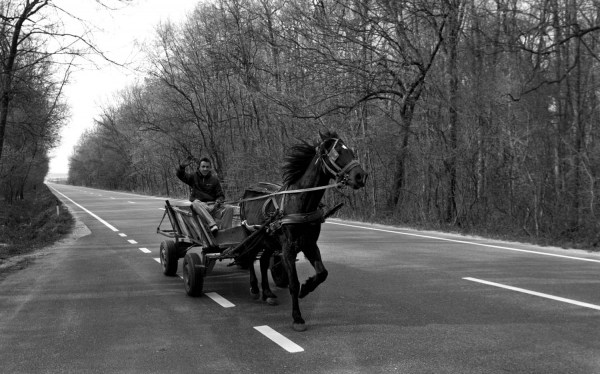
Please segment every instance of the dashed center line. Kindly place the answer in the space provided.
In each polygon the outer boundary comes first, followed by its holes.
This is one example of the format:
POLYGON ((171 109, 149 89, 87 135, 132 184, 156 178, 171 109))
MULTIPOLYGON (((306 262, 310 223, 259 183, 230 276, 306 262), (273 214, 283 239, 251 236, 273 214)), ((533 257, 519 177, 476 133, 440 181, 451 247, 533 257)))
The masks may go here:
POLYGON ((137 241, 131 239, 127 241, 130 243, 131 244, 137 244, 137 241))
POLYGON ((160 264, 161 263, 160 258, 153 258, 154 260, 160 264))
POLYGON ((236 306, 235 305, 223 297, 218 294, 214 292, 209 292, 204 294, 220 305, 225 308, 228 308, 236 306))
POLYGON ((139 248, 141 252, 142 251, 144 253, 151 253, 151 251, 149 249, 145 248, 139 248))
POLYGON ((287 351, 291 353, 296 353, 305 351, 304 349, 287 338, 270 327, 265 325, 266 326, 257 326, 253 328, 258 331, 271 340, 283 348, 287 351))
POLYGON ((596 310, 600 310, 600 305, 591 304, 574 300, 542 293, 521 288, 514 287, 497 283, 474 278, 469 277, 465 277, 464 280, 475 282, 492 286, 510 290, 553 300, 571 304, 592 309, 596 310))
POLYGON ((122 237, 126 237, 128 236, 124 233, 119 233, 118 235, 122 237))

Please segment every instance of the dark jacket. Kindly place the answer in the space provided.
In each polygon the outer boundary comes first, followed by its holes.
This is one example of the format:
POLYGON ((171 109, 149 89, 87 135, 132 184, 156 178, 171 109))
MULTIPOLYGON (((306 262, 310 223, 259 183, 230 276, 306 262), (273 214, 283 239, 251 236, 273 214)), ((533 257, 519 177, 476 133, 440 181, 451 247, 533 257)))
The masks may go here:
POLYGON ((224 194, 219 179, 210 172, 205 177, 198 171, 191 173, 185 173, 185 167, 180 166, 176 174, 179 179, 190 186, 190 196, 189 200, 193 201, 197 199, 203 202, 214 201, 219 199, 224 200, 224 194))

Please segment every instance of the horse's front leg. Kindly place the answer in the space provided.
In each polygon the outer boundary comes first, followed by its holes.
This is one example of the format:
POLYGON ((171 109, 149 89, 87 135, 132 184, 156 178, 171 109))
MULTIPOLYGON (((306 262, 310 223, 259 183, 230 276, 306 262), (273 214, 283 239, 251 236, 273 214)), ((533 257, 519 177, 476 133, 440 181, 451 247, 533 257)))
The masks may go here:
POLYGON ((265 249, 262 254, 260 258, 261 284, 262 292, 262 300, 267 302, 267 304, 272 305, 278 305, 277 297, 272 291, 269 284, 268 277, 268 272, 270 261, 273 251, 269 249, 265 249))
POLYGON ((296 253, 293 248, 288 248, 283 250, 282 257, 283 264, 288 275, 289 283, 289 290, 292 300, 293 329, 297 331, 305 331, 306 327, 304 319, 302 318, 299 306, 299 301, 298 294, 299 296, 300 285, 297 274, 296 265, 296 253))
POLYGON ((308 278, 305 282, 301 287, 299 294, 299 298, 303 298, 318 287, 318 285, 322 283, 327 279, 328 273, 326 269, 323 264, 318 246, 315 243, 310 250, 305 250, 304 252, 307 258, 315 270, 316 274, 308 278))

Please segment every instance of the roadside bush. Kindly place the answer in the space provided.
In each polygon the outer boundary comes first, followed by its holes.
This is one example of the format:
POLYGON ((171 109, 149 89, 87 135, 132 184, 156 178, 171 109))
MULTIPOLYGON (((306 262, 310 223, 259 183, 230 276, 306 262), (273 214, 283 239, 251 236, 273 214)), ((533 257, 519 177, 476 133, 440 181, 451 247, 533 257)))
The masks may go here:
POLYGON ((17 255, 26 254, 55 242, 70 232, 74 224, 74 220, 70 213, 63 205, 51 192, 45 184, 35 190, 29 191, 25 200, 19 200, 9 203, 5 200, 0 200, 0 262, 4 259, 17 255), (57 203, 59 207, 59 213, 57 216, 57 203))

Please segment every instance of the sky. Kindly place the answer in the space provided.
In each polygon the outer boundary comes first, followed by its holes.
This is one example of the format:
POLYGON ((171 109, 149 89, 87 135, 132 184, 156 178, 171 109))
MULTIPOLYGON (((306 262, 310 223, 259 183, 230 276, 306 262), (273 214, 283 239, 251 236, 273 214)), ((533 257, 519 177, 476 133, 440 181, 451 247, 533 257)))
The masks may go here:
MULTIPOLYGON (((192 11, 200 0, 132 0, 126 1, 104 0, 106 4, 114 6, 117 10, 109 10, 98 5, 96 0, 55 0, 56 4, 89 25, 93 30, 92 38, 97 46, 111 59, 122 64, 127 64, 128 68, 119 67, 97 58, 95 64, 80 61, 78 69, 71 75, 69 84, 64 90, 65 100, 70 108, 70 117, 62 128, 60 145, 50 153, 50 164, 49 177, 68 173, 68 159, 79 139, 86 129, 90 129, 101 110, 102 106, 110 103, 118 91, 143 77, 132 68, 143 60, 143 55, 139 50, 138 46, 153 39, 155 27, 162 21, 169 20, 176 23, 184 20, 186 15, 192 11)), ((70 17, 64 17, 65 30, 78 30, 81 23, 70 17)))

